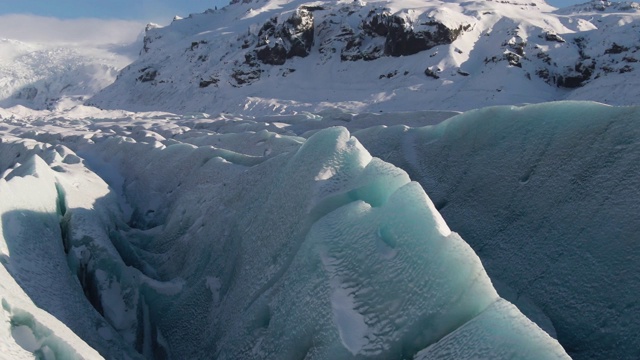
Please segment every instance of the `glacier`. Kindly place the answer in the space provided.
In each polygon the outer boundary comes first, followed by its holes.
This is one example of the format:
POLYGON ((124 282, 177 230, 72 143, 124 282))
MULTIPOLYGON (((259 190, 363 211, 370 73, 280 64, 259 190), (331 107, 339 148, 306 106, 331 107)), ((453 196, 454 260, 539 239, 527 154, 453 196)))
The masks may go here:
POLYGON ((551 320, 562 345, 575 358, 606 358, 629 359, 640 357, 640 343, 635 335, 639 330, 637 295, 640 283, 635 266, 640 255, 638 244, 638 160, 640 156, 637 107, 612 107, 587 102, 560 102, 524 107, 493 107, 468 112, 434 126, 413 129, 405 126, 376 127, 356 132, 356 136, 372 154, 406 170, 413 179, 421 183, 444 218, 477 252, 494 283, 502 285, 508 298, 517 304, 520 299, 536 304, 551 320))
POLYGON ((170 26, 147 25, 134 63, 136 24, 123 22, 120 31, 79 34, 56 40, 53 29, 46 34, 47 41, 0 38, 0 189, 0 359, 640 359, 637 234, 639 134, 640 108, 607 106, 637 104, 638 3, 598 1, 557 9, 540 0, 478 1, 364 1, 234 0, 226 7, 174 19, 170 26))
MULTIPOLYGON (((328 359, 369 358, 514 358, 544 359, 569 358, 560 344, 510 302, 499 296, 475 251, 447 225, 426 193, 405 171, 373 155, 344 127, 331 126, 336 122, 355 127, 386 122, 385 116, 363 114, 347 121, 348 113, 257 118, 159 113, 133 113, 78 109, 63 119, 55 112, 9 117, 10 108, 2 113, 0 152, 1 298, 5 321, 0 346, 15 358, 77 358, 92 359, 183 358, 328 359), (319 121, 331 127, 319 130, 319 121), (287 129, 289 122, 300 134, 287 129)), ((436 123, 453 114, 399 113, 397 117, 415 125, 436 123)), ((463 114, 432 127, 438 128, 469 115, 463 114)))

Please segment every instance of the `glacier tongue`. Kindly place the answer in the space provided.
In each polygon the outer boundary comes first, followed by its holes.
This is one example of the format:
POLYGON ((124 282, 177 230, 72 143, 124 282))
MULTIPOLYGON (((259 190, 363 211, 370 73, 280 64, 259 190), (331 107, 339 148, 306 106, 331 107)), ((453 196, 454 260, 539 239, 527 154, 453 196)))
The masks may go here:
MULTIPOLYGON (((343 127, 321 130, 307 139, 266 131, 245 131, 263 126, 240 119, 225 122, 220 133, 205 129, 217 121, 180 118, 167 114, 146 114, 133 119, 49 120, 48 132, 26 131, 12 120, 5 123, 12 132, 35 140, 6 137, 0 144, 2 229, 3 277, 1 296, 8 309, 27 308, 57 341, 84 358, 98 358, 91 346, 107 358, 246 358, 315 359, 443 357, 453 353, 470 358, 490 353, 493 358, 567 358, 559 344, 497 295, 478 257, 456 233, 451 232, 427 195, 404 171, 374 157, 343 127), (5 284, 22 288, 26 295, 12 295, 5 284)), ((0 344, 17 352, 38 351, 21 322, 11 328, 16 337, 3 337, 0 344)))

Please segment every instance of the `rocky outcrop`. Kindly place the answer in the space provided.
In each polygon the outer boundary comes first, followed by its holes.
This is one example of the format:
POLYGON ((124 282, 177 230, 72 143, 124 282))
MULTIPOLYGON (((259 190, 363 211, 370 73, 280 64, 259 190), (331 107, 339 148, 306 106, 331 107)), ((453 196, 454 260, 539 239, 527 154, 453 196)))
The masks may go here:
POLYGON ((144 83, 145 82, 150 82, 155 80, 158 75, 158 71, 155 68, 151 67, 146 67, 139 70, 140 75, 137 78, 137 80, 144 83))
POLYGON ((607 54, 620 54, 629 50, 629 48, 624 46, 618 45, 618 44, 614 42, 610 48, 606 49, 604 53, 607 54))
POLYGON ((437 68, 428 68, 426 69, 425 70, 425 75, 432 78, 437 79, 441 78, 440 77, 437 72, 441 70, 437 68))
POLYGON ((561 43, 565 43, 566 41, 559 35, 553 32, 549 31, 546 31, 544 35, 545 40, 555 42, 561 43))
POLYGON ((262 63, 272 65, 281 65, 285 63, 287 59, 295 57, 305 57, 309 55, 314 41, 314 20, 312 12, 304 8, 299 8, 292 16, 279 24, 277 18, 273 18, 263 25, 258 34, 259 39, 256 48, 256 56, 262 63))
POLYGON ((469 25, 461 26, 452 30, 438 21, 432 21, 422 24, 427 29, 419 31, 415 31, 407 25, 404 19, 396 16, 392 16, 383 20, 387 25, 388 30, 386 36, 384 54, 396 57, 410 55, 432 48, 438 45, 449 44, 456 40, 464 30, 469 29, 469 25))
POLYGON ((450 44, 458 38, 464 31, 469 29, 470 25, 461 25, 455 28, 451 28, 438 21, 432 19, 415 24, 409 22, 399 15, 394 15, 384 10, 372 10, 362 22, 360 27, 362 32, 351 36, 342 51, 341 57, 342 61, 374 60, 382 56, 391 56, 395 57, 411 55, 427 50, 439 45, 450 44), (363 49, 361 45, 368 40, 382 37, 381 45, 363 49))

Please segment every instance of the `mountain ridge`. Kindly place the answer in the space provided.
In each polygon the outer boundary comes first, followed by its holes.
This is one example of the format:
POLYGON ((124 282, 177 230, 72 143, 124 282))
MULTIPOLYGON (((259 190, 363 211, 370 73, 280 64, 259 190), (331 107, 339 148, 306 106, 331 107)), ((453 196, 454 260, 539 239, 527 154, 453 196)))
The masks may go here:
POLYGON ((541 1, 444 1, 382 1, 369 3, 340 1, 235 1, 226 7, 176 19, 167 27, 147 26, 141 57, 120 73, 117 80, 85 103, 108 109, 121 108, 134 111, 159 110, 176 112, 291 113, 338 108, 345 111, 464 110, 491 105, 531 103, 558 100, 593 100, 614 105, 630 105, 637 96, 636 52, 640 47, 636 32, 640 17, 638 3, 593 2, 557 9, 541 1))

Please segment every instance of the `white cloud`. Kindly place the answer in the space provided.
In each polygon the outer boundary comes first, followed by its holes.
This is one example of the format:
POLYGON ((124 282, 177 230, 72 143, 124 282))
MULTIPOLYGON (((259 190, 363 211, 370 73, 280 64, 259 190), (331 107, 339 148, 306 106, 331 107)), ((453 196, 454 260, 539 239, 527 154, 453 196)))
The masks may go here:
POLYGON ((12 39, 24 42, 57 45, 65 44, 88 45, 97 46, 111 44, 129 44, 136 41, 144 29, 145 24, 141 22, 121 20, 85 19, 62 19, 32 15, 14 14, 0 15, 0 38, 12 39))

